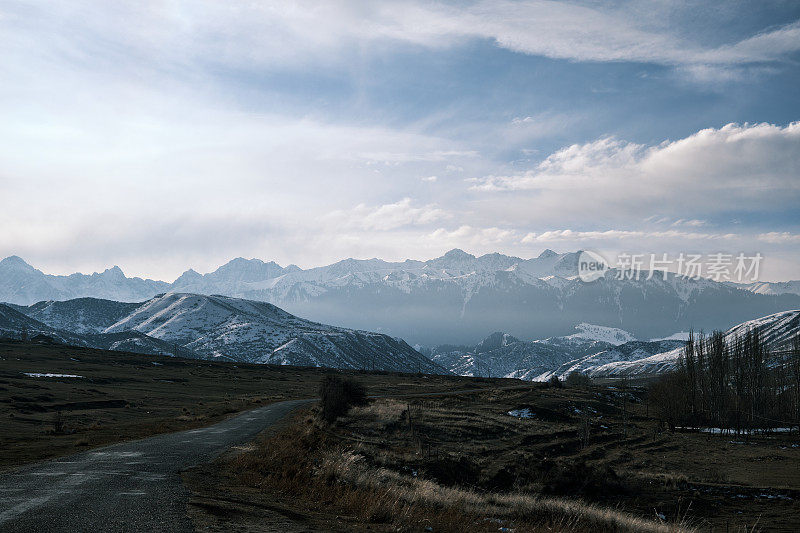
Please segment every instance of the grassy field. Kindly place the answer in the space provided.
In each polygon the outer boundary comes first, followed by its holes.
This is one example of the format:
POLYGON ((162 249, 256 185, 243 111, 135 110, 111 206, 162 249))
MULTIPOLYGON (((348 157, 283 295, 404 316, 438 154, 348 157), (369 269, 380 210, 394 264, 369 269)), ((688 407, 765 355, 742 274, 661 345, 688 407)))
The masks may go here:
MULTIPOLYGON (((55 457, 110 443, 210 424, 234 413, 285 399, 315 397, 322 376, 331 371, 322 369, 238 364, 191 360, 71 347, 7 341, 0 344, 0 470, 29 462, 55 457), (81 377, 60 377, 32 376, 27 374, 49 374, 72 375, 81 377)), ((495 386, 502 383, 520 384, 512 380, 472 380, 465 378, 382 373, 358 376, 372 394, 396 394, 495 386)))
POLYGON ((610 388, 568 389, 537 385, 521 390, 498 390, 433 398, 401 399, 382 398, 355 409, 332 425, 322 424, 313 408, 298 416, 281 431, 263 436, 249 447, 186 473, 186 482, 194 492, 192 514, 200 527, 217 530, 259 531, 265 522, 282 524, 282 530, 383 531, 499 531, 577 531, 800 531, 800 440, 796 433, 743 438, 663 431, 649 413, 643 390, 610 388))
MULTIPOLYGON (((193 492, 190 512, 199 527, 211 530, 352 531, 479 531, 602 530, 799 531, 800 523, 800 439, 795 433, 745 437, 669 432, 658 427, 642 389, 621 390, 612 383, 585 389, 555 388, 516 381, 377 373, 347 372, 375 395, 383 395, 328 426, 320 421, 315 408, 306 409, 249 445, 185 473, 185 481, 193 492)), ((52 345, 0 342, 0 469, 109 443, 209 424, 240 411, 279 400, 316 396, 319 383, 330 370, 195 361, 52 345), (55 378, 28 374, 61 374, 55 378)))

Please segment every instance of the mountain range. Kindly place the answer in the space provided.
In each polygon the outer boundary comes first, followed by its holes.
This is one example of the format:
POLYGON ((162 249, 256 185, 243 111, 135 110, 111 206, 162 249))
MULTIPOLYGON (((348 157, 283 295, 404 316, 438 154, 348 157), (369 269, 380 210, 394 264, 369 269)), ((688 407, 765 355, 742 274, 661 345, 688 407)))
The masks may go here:
MULTIPOLYGON (((674 369, 686 343, 686 338, 636 340, 630 333, 616 329, 579 323, 576 334, 531 341, 524 341, 502 332, 495 332, 474 346, 441 345, 426 353, 434 361, 456 374, 474 376, 514 377, 527 380, 545 381, 554 376, 564 379, 572 372, 582 372, 594 378, 660 374, 674 369)), ((800 309, 773 314, 736 325, 725 332, 726 342, 731 343, 751 330, 757 330, 766 347, 771 350, 787 349, 795 336, 800 334, 800 309)))
POLYGON ((580 323, 576 328, 577 332, 570 335, 531 341, 524 341, 503 332, 495 332, 474 346, 463 346, 445 345, 434 347, 428 354, 431 359, 456 374, 474 376, 512 377, 526 380, 543 381, 554 375, 564 378, 572 371, 586 371, 598 363, 630 359, 632 353, 638 359, 682 346, 686 343, 680 340, 670 340, 646 342, 636 340, 630 333, 619 329, 580 323))
POLYGON ((457 249, 427 261, 408 260, 399 262, 348 259, 326 266, 306 269, 253 259, 235 259, 206 275, 188 269, 172 283, 125 276, 118 266, 92 275, 57 276, 45 274, 14 256, 0 261, 0 301, 25 305, 47 300, 66 300, 83 297, 101 298, 123 302, 140 302, 166 292, 219 295, 269 303, 313 321, 352 329, 374 331, 402 338, 418 346, 435 346, 443 344, 473 345, 493 331, 505 331, 518 338, 539 339, 570 335, 577 323, 587 323, 622 329, 641 339, 662 338, 687 329, 727 329, 739 323, 776 312, 800 308, 800 282, 735 284, 657 274, 650 279, 617 279, 612 270, 603 278, 587 284, 576 277, 579 252, 559 253, 547 250, 537 257, 526 259, 495 253, 477 257, 457 249))
POLYGON ((142 303, 129 303, 90 298, 43 302, 28 306, 0 304, 0 334, 17 337, 23 330, 30 337, 41 334, 67 344, 100 348, 201 358, 220 358, 232 361, 259 363, 435 373, 448 373, 401 340, 382 334, 329 326, 299 318, 271 304, 228 297, 178 293, 170 293, 157 296, 142 303))
MULTIPOLYGON (((792 338, 800 333, 800 310, 791 310, 770 315, 741 323, 725 331, 725 339, 729 345, 734 343, 736 339, 743 337, 747 331, 754 330, 759 332, 761 340, 768 349, 773 350, 788 349, 792 338)), ((675 369, 683 347, 677 347, 671 350, 665 350, 655 354, 639 353, 620 358, 609 357, 607 362, 603 364, 586 364, 583 370, 591 376, 612 376, 637 375, 661 373, 675 369)), ((596 363, 602 363, 601 359, 596 363)))
MULTIPOLYGON (((28 306, 0 303, 0 336, 44 338, 67 344, 125 351, 199 358, 217 358, 240 362, 454 374, 471 376, 509 377, 543 382, 555 375, 562 379, 577 370, 593 377, 607 377, 661 373, 674 368, 685 342, 683 334, 665 339, 639 340, 631 333, 620 329, 583 323, 577 325, 572 334, 530 341, 522 340, 507 333, 494 332, 473 346, 442 345, 419 352, 401 340, 382 334, 329 326, 302 319, 268 303, 228 297, 168 292, 141 303, 129 303, 90 298, 42 302, 28 306)), ((726 332, 729 341, 749 330, 758 330, 767 346, 773 349, 785 347, 800 330, 800 310, 793 310, 774 314, 739 324, 726 332)))

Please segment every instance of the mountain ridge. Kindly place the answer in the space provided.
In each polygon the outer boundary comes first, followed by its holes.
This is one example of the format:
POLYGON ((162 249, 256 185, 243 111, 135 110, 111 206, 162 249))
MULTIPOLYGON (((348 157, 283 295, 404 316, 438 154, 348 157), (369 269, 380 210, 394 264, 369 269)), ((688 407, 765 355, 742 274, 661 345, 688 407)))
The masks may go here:
POLYGON ((252 363, 281 364, 411 372, 448 373, 401 340, 384 334, 325 325, 297 317, 272 304, 217 295, 202 295, 182 293, 166 293, 136 304, 89 298, 83 298, 61 302, 41 302, 30 306, 2 307, 14 314, 7 320, 28 321, 27 326, 18 324, 15 330, 39 331, 67 343, 104 348, 108 345, 152 344, 156 353, 172 347, 183 355, 199 358, 213 358, 252 363), (70 328, 77 329, 82 333, 69 332, 70 328))
POLYGON ((638 280, 618 280, 611 274, 589 284, 575 277, 579 252, 557 253, 548 249, 530 260, 496 253, 477 256, 455 248, 437 259, 390 262, 379 259, 346 259, 329 265, 302 270, 293 265, 284 267, 272 261, 237 258, 204 275, 189 268, 172 283, 126 277, 118 267, 90 275, 50 276, 39 271, 15 256, 0 261, 0 301, 28 305, 44 300, 68 300, 84 296, 139 303, 160 293, 175 292, 222 295, 272 303, 291 313, 314 321, 355 329, 382 332, 426 347, 445 343, 474 344, 493 331, 502 330, 520 338, 544 338, 569 334, 574 325, 583 322, 630 331, 638 338, 659 338, 692 328, 725 329, 749 319, 800 307, 800 294, 794 294, 792 282, 781 286, 741 285, 683 278, 673 274, 638 280))
MULTIPOLYGON (((734 343, 737 338, 741 338, 748 330, 758 330, 763 343, 770 350, 786 348, 792 337, 800 333, 800 309, 776 313, 744 322, 726 330, 724 334, 728 344, 734 343)), ((610 362, 591 369, 590 375, 605 377, 662 373, 676 368, 682 349, 678 347, 671 350, 636 359, 610 362)))

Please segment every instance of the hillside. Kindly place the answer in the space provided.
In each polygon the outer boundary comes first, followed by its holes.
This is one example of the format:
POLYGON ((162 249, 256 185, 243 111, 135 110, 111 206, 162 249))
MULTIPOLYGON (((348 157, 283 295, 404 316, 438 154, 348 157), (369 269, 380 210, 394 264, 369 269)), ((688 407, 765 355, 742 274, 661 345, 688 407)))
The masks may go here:
POLYGON ((576 328, 579 332, 567 336, 531 341, 523 341, 502 332, 496 332, 472 347, 445 345, 434 348, 431 353, 432 359, 455 374, 467 376, 504 377, 532 380, 543 380, 550 376, 553 371, 569 361, 605 350, 614 346, 608 339, 622 341, 632 338, 631 334, 621 330, 596 326, 588 324, 579 324, 576 328))
MULTIPOLYGON (((785 312, 777 313, 742 323, 729 329, 725 333, 725 338, 728 343, 732 343, 749 330, 757 330, 766 346, 773 350, 779 350, 787 347, 793 336, 800 334, 800 309, 785 312)), ((674 369, 683 348, 678 347, 671 350, 632 360, 620 360, 600 365, 592 370, 592 375, 599 376, 639 375, 660 373, 674 369)))
POLYGON ((152 353, 181 351, 185 355, 201 358, 220 358, 233 361, 289 365, 386 370, 410 372, 441 373, 447 372, 416 351, 403 341, 381 334, 324 325, 299 318, 271 304, 227 297, 190 294, 168 294, 157 296, 143 303, 131 304, 88 298, 77 299, 64 302, 43 302, 18 309, 30 316, 24 318, 38 317, 50 331, 66 331, 71 327, 75 328, 73 338, 87 346, 152 353))
MULTIPOLYGON (((0 303, 0 337, 38 339, 44 342, 54 341, 62 344, 116 351, 124 351, 142 354, 177 356, 191 358, 196 357, 195 353, 190 350, 162 340, 150 337, 137 331, 122 331, 114 333, 82 333, 69 331, 49 325, 32 318, 9 306, 0 303)), ((66 321, 59 319, 58 323, 63 325, 66 321)), ((84 305, 92 302, 86 301, 84 305)))

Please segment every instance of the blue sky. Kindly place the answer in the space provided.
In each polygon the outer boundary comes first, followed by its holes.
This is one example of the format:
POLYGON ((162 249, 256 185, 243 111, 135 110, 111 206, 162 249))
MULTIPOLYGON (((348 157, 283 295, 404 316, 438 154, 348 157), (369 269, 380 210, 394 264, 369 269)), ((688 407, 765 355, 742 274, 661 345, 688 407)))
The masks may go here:
POLYGON ((118 263, 127 273, 170 280, 189 266, 204 272, 237 255, 313 267, 346 257, 429 258, 456 246, 477 254, 497 251, 528 257, 550 248, 560 251, 591 249, 605 253, 762 252, 764 279, 800 279, 800 98, 800 3, 785 1, 737 2, 304 2, 292 3, 144 2, 127 5, 80 0, 64 4, 0 0, 0 189, 0 255, 17 254, 48 272, 95 271, 118 263))

